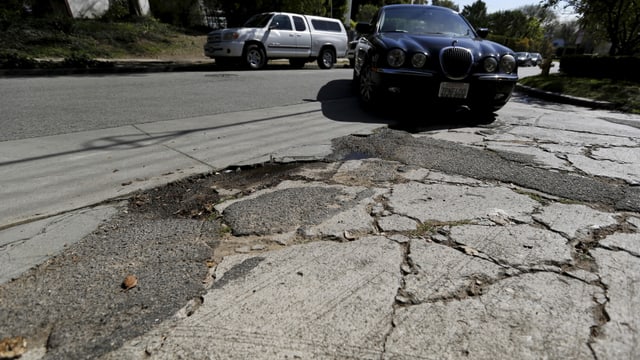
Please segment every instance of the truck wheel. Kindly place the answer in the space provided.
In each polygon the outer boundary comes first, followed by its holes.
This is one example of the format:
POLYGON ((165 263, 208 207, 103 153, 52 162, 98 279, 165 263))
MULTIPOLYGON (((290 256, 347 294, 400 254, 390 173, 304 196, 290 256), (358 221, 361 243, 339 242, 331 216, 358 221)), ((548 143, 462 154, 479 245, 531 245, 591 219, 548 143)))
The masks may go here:
POLYGON ((245 51, 244 58, 245 64, 248 68, 253 70, 257 70, 261 69, 265 67, 267 61, 266 56, 264 50, 260 47, 256 45, 249 45, 245 51))
POLYGON ((330 48, 326 48, 321 50, 319 55, 317 59, 318 66, 322 69, 328 69, 332 68, 335 62, 335 57, 334 53, 330 48))

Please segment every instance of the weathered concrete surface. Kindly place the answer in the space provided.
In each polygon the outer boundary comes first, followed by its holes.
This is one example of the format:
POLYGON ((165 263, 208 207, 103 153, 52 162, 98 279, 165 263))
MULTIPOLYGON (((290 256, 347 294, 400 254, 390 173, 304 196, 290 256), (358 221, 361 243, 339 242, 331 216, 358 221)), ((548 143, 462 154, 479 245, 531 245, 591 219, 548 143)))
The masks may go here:
POLYGON ((292 247, 251 257, 238 255, 225 260, 216 273, 216 280, 199 310, 186 319, 169 322, 143 338, 134 340, 118 351, 108 355, 105 359, 142 358, 167 359, 195 359, 214 358, 237 359, 262 358, 378 358, 384 351, 384 341, 392 326, 395 296, 401 284, 401 266, 404 255, 400 245, 383 237, 368 237, 348 243, 319 242, 292 247))
POLYGON ((414 168, 407 168, 403 163, 365 158, 299 170, 299 179, 218 205, 224 219, 231 219, 239 236, 260 237, 287 246, 280 250, 266 252, 257 249, 224 258, 216 269, 214 282, 200 307, 189 317, 178 316, 103 358, 107 359, 232 358, 333 358, 384 359, 505 358, 537 359, 542 358, 615 358, 629 356, 637 350, 636 330, 640 316, 635 313, 634 281, 640 272, 634 239, 638 238, 638 214, 605 211, 582 204, 567 204, 506 184, 491 183, 414 168), (370 180, 372 188, 348 184, 352 179, 344 176, 344 168, 356 174, 379 171, 384 174, 370 180), (323 211, 310 218, 290 213, 300 199, 310 199, 305 211, 323 211), (241 211, 250 214, 244 222, 238 218, 241 211), (305 243, 319 238, 337 240, 305 243))
MULTIPOLYGON (((394 330, 387 341, 385 359, 440 359, 444 358, 455 359, 469 358, 490 359, 591 358, 592 354, 589 348, 590 328, 596 325, 593 312, 593 296, 604 291, 596 286, 590 285, 552 273, 522 274, 487 286, 480 296, 456 300, 428 302, 399 309, 394 320, 394 330)), ((424 286, 432 285, 427 282, 424 286)))
MULTIPOLYGON (((638 337, 638 333, 640 329, 640 317, 637 312, 640 306, 640 258, 625 251, 609 251, 601 249, 595 249, 592 253, 598 266, 601 282, 607 291, 605 309, 609 320, 602 325, 593 345, 595 355, 600 359, 629 359, 636 358, 640 352, 640 343, 638 337)), ((640 241, 640 234, 635 234, 636 242, 640 241)))
POLYGON ((100 206, 93 208, 83 209, 33 222, 24 226, 0 230, 0 284, 7 282, 33 267, 43 262, 47 259, 63 251, 65 247, 70 245, 88 235, 103 223, 109 220, 118 210, 118 206, 100 206))

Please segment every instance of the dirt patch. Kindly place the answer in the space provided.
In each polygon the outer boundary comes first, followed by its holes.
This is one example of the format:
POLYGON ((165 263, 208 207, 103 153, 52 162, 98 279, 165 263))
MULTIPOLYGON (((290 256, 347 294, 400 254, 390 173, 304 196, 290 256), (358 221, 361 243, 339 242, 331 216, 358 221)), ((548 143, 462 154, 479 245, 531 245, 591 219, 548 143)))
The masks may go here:
POLYGON ((275 163, 256 166, 236 168, 214 173, 194 176, 174 182, 164 186, 145 191, 138 192, 132 195, 128 210, 133 212, 144 213, 151 218, 180 218, 205 219, 212 216, 216 216, 214 205, 223 200, 226 195, 221 194, 221 190, 233 189, 235 192, 233 196, 240 197, 261 189, 272 187, 285 180, 293 179, 297 177, 294 173, 303 165, 302 163, 280 164, 275 163))

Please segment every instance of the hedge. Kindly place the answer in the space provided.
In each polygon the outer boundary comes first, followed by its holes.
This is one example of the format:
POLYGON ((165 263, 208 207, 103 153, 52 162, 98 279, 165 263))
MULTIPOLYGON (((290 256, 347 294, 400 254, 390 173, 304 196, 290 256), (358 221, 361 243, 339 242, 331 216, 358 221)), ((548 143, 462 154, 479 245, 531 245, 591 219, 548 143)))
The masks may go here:
POLYGON ((640 82, 640 57, 626 56, 603 56, 581 55, 569 55, 560 58, 560 71, 570 76, 578 77, 601 78, 605 78, 619 80, 627 80, 640 82))

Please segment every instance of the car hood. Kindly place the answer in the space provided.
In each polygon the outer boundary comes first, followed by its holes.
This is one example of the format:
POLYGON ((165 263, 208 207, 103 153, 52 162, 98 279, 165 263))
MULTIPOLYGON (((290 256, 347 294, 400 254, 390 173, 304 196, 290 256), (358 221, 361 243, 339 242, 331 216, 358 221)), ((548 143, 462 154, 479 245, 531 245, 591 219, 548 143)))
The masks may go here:
POLYGON ((454 46, 470 49, 476 59, 484 56, 493 55, 499 55, 507 53, 513 53, 512 50, 500 44, 487 40, 476 38, 440 35, 415 35, 403 33, 384 33, 378 35, 372 39, 379 46, 387 49, 396 48, 400 48, 410 53, 415 52, 426 52, 433 56, 439 54, 440 50, 445 47, 454 46))

